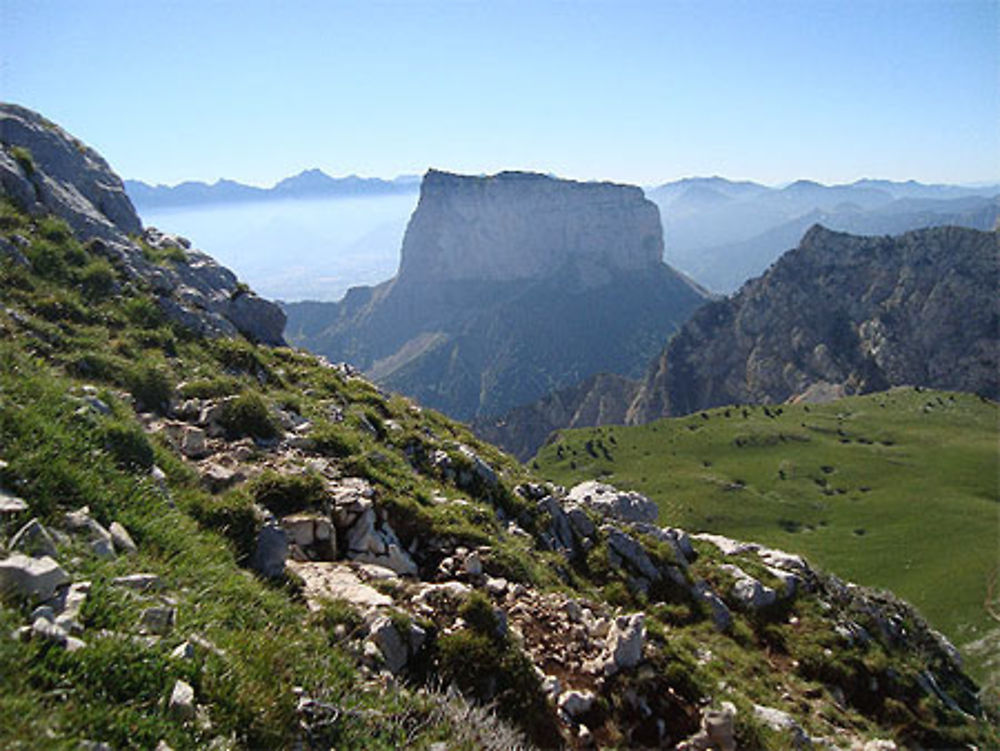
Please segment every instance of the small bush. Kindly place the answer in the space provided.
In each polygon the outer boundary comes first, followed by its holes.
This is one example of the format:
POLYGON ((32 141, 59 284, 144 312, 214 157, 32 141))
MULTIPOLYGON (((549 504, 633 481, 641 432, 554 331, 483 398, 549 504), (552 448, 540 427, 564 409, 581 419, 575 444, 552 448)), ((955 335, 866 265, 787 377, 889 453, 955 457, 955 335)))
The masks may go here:
POLYGON ((292 474, 282 474, 268 469, 249 484, 249 491, 256 502, 266 507, 278 516, 297 512, 321 504, 326 496, 324 484, 321 478, 314 473, 292 474))
POLYGON ((203 527, 216 531, 232 542, 237 562, 242 564, 249 560, 255 549, 259 523, 253 501, 246 493, 236 490, 217 497, 199 494, 189 508, 190 513, 203 527))
POLYGON ((35 171, 35 165, 32 153, 28 148, 21 146, 15 146, 10 149, 10 154, 23 170, 27 176, 31 177, 35 171))
POLYGON ((168 409, 173 391, 173 385, 169 376, 165 370, 156 366, 148 364, 142 364, 133 369, 128 375, 128 388, 141 408, 157 412, 163 413, 168 409))
POLYGON ((122 306, 126 316, 130 322, 145 328, 156 328, 162 325, 165 320, 162 311, 152 300, 146 297, 135 297, 127 300, 122 306))
POLYGON ((202 399, 217 398, 238 394, 242 391, 243 386, 237 378, 230 376, 216 376, 218 377, 196 379, 185 383, 178 388, 182 398, 198 398, 202 399))
POLYGON ((490 601, 483 593, 473 591, 459 609, 458 613, 465 621, 472 630, 479 634, 495 639, 499 638, 499 624, 490 601))
POLYGON ((357 434, 344 424, 322 421, 314 425, 313 429, 310 433, 310 437, 316 450, 326 455, 341 458, 359 454, 361 450, 361 443, 357 434))
POLYGON ((137 426, 114 422, 107 425, 103 431, 104 444, 109 453, 119 465, 127 469, 144 470, 151 468, 154 462, 154 455, 152 447, 142 430, 137 426))
POLYGON ((273 438, 278 434, 279 428, 271 415, 267 405, 261 396, 254 392, 249 392, 240 395, 224 404, 220 418, 220 422, 230 439, 248 436, 263 439, 273 438))
POLYGON ((106 260, 96 258, 81 270, 78 277, 81 289, 85 297, 92 301, 106 298, 113 293, 116 287, 116 276, 114 270, 106 260))

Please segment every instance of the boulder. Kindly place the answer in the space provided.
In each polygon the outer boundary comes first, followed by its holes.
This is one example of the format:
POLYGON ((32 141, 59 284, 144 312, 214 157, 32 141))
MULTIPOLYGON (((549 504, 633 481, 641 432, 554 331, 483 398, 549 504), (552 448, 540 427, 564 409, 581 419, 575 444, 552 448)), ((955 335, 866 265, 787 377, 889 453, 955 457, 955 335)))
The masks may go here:
POLYGON ((286 532, 278 523, 272 521, 264 524, 258 533, 254 553, 251 560, 251 568, 267 578, 278 578, 284 574, 285 564, 288 554, 288 542, 286 532))
POLYGON ((604 525, 601 529, 606 536, 611 564, 620 569, 622 562, 649 581, 654 581, 660 578, 660 572, 641 544, 636 539, 612 525, 604 525))
POLYGON ((571 719, 580 716, 589 712, 593 705, 595 698, 594 692, 583 690, 568 690, 559 695, 558 704, 559 709, 571 719))
POLYGON ((415 576, 418 571, 416 564, 402 546, 388 522, 377 525, 377 519, 374 508, 369 503, 347 532, 347 556, 352 560, 380 565, 390 569, 401 575, 415 576))
POLYGON ((15 515, 28 509, 28 504, 22 499, 12 494, 0 486, 0 514, 11 515, 15 515))
POLYGON ((57 625, 52 621, 43 617, 37 617, 31 625, 32 639, 36 638, 51 642, 59 646, 65 646, 68 638, 67 632, 61 627, 57 625))
POLYGON ((756 611, 774 604, 777 600, 777 592, 772 588, 764 585, 754 578, 745 573, 740 567, 733 564, 721 564, 719 569, 728 573, 735 579, 730 595, 742 609, 756 611))
POLYGON ((182 680, 178 679, 175 682, 168 701, 168 711, 171 716, 182 722, 187 722, 194 719, 196 712, 194 697, 194 690, 191 685, 182 680))
POLYGON ((176 612, 174 607, 165 606, 156 606, 145 609, 140 616, 140 633, 162 636, 169 634, 172 630, 176 619, 176 612))
POLYGON ((721 599, 704 580, 698 580, 692 584, 691 591, 692 596, 709 607, 714 626, 719 631, 726 631, 732 626, 733 618, 729 609, 721 599))
POLYGON ((57 553, 55 541, 50 533, 36 518, 32 519, 19 529, 11 539, 9 545, 9 549, 20 551, 32 556, 48 556, 55 557, 57 553))
POLYGON ((23 597, 29 597, 44 601, 52 597, 57 588, 69 583, 70 577, 50 555, 35 558, 16 553, 6 559, 0 561, 0 591, 23 597))
POLYGON ((634 668, 641 660, 645 636, 644 613, 618 616, 614 621, 607 638, 607 646, 608 658, 605 668, 605 673, 610 675, 621 670, 634 668))
POLYGON ((611 485, 594 481, 588 481, 575 486, 568 492, 567 501, 590 509, 605 517, 628 522, 655 522, 659 514, 659 509, 655 502, 642 494, 632 491, 621 491, 611 485))
POLYGON ((754 704, 752 709, 755 718, 764 725, 771 729, 789 735, 793 749, 812 749, 812 740, 802 727, 790 714, 775 708, 754 704))
POLYGON ((124 526, 115 520, 110 526, 108 530, 115 548, 119 551, 129 554, 134 554, 138 552, 137 546, 124 526))
POLYGON ((115 553, 111 533, 91 517, 89 507, 85 506, 72 512, 67 512, 64 517, 67 528, 73 533, 87 536, 92 552, 101 557, 113 557, 115 553))
POLYGON ((377 645, 384 659, 387 668, 394 674, 401 672, 408 662, 420 649, 426 638, 426 632, 422 627, 411 623, 401 633, 399 627, 387 616, 380 616, 372 622, 369 632, 369 639, 377 645))

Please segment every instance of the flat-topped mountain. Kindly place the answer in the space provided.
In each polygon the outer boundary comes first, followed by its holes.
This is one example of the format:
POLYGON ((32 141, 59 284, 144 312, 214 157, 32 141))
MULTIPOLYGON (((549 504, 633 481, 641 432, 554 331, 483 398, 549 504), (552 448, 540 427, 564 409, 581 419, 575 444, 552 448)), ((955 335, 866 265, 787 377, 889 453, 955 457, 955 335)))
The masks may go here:
POLYGON ((815 226, 762 277, 750 281, 733 297, 710 303, 691 317, 652 366, 627 417, 631 424, 733 403, 779 403, 797 395, 863 393, 908 384, 979 393, 996 399, 1000 374, 1000 302, 997 297, 998 233, 951 227, 918 230, 895 237, 858 237, 815 226))
POLYGON ((565 274, 570 267, 606 279, 608 273, 650 270, 662 266, 663 242, 658 209, 637 187, 607 183, 583 183, 522 172, 504 172, 491 177, 468 177, 432 170, 427 173, 421 187, 421 199, 404 236, 398 281, 402 283, 460 281, 508 281, 537 279, 565 274))
POLYGON ((406 231, 398 276, 378 287, 353 289, 338 303, 298 303, 286 305, 289 340, 311 350, 359 366, 381 384, 461 419, 499 414, 602 371, 637 377, 668 337, 706 297, 701 289, 661 261, 663 244, 657 208, 635 187, 605 183, 581 183, 528 173, 503 173, 489 177, 459 176, 431 170, 423 180, 419 202, 406 231))

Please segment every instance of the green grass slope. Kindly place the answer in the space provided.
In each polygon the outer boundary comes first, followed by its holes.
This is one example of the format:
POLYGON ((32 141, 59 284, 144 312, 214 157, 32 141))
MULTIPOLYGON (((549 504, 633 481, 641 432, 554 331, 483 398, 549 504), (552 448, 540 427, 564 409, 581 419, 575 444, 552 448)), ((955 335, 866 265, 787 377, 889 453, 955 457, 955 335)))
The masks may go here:
POLYGON ((754 541, 803 554, 820 566, 852 581, 887 588, 916 605, 931 622, 962 646, 981 638, 998 624, 987 613, 988 582, 997 572, 1000 513, 997 404, 964 394, 903 388, 822 405, 728 407, 631 428, 613 427, 566 431, 539 452, 533 464, 546 478, 568 485, 599 474, 620 487, 639 490, 659 502, 662 522, 754 541))

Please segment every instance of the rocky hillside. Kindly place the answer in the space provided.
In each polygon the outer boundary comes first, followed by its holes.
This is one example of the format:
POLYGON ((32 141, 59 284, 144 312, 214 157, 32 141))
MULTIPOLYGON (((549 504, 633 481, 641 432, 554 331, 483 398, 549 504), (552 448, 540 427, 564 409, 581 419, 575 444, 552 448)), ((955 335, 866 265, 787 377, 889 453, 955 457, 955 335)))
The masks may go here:
POLYGON ((998 233, 951 227, 918 230, 895 237, 856 237, 815 226, 804 236, 798 248, 786 253, 765 275, 746 284, 737 295, 705 306, 679 331, 650 370, 628 415, 629 423, 647 422, 662 416, 686 414, 707 407, 745 403, 779 403, 796 396, 806 399, 880 390, 895 385, 921 385, 998 397, 1000 303, 995 292, 998 275, 998 233))
MULTIPOLYGON (((592 481, 568 489, 542 483, 516 462, 441 415, 376 388, 354 370, 290 348, 258 344, 235 332, 200 332, 176 317, 155 279, 190 262, 178 253, 155 256, 148 267, 107 252, 99 237, 5 191, 0 210, 0 743, 5 748, 309 749, 714 748, 796 748, 811 744, 848 750, 997 745, 998 738, 953 648, 910 607, 890 595, 846 584, 791 554, 664 525, 654 500, 592 481)), ((12 174, 28 184, 41 165, 28 142, 5 150, 12 174)), ((163 237, 156 247, 175 250, 180 240, 163 237)))
POLYGON ((379 383, 461 419, 498 414, 603 371, 636 377, 666 339, 705 297, 696 286, 662 263, 662 238, 657 210, 636 187, 578 183, 525 173, 503 173, 489 178, 466 177, 431 171, 425 177, 418 206, 405 233, 398 277, 375 288, 356 288, 337 304, 304 303, 287 305, 289 339, 315 352, 354 363, 379 383))
MULTIPOLYGON (((261 299, 239 282, 234 274, 205 254, 191 248, 188 240, 167 237, 152 228, 144 230, 119 178, 101 156, 34 111, 11 104, 0 104, 0 184, 6 197, 32 216, 54 215, 64 220, 77 236, 86 239, 92 252, 116 265, 126 277, 149 286, 159 309, 168 319, 207 336, 229 336, 239 332, 253 341, 269 344, 283 344, 284 314, 276 305, 261 299)), ((2 251, 14 257, 22 256, 23 243, 5 238, 2 251)))

